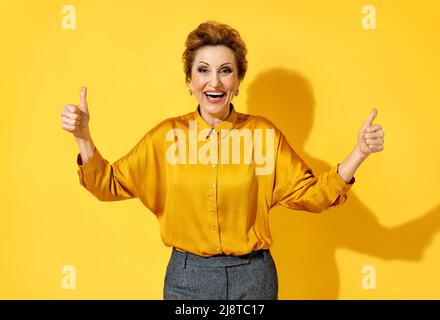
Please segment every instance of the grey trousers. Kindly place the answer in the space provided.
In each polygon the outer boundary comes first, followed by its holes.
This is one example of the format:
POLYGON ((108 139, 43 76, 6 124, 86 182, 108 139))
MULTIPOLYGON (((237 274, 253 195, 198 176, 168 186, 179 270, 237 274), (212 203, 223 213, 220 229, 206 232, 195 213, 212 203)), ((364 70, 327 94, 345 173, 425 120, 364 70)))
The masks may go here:
POLYGON ((208 257, 203 257, 187 252, 183 252, 173 249, 166 271, 163 294, 165 300, 179 299, 184 300, 236 300, 240 299, 251 300, 278 300, 278 278, 275 263, 269 250, 258 250, 246 255, 236 256, 219 255, 208 257))

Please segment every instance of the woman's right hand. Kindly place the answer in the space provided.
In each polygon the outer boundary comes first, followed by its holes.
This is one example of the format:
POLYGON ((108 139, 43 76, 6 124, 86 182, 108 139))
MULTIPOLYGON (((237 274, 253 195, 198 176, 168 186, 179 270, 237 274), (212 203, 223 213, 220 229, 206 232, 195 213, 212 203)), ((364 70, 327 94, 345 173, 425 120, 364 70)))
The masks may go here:
POLYGON ((90 136, 89 127, 89 115, 87 102, 86 98, 87 92, 87 87, 82 87, 80 91, 80 105, 67 104, 64 106, 64 110, 61 114, 61 125, 63 129, 71 133, 78 139, 86 139, 90 136))

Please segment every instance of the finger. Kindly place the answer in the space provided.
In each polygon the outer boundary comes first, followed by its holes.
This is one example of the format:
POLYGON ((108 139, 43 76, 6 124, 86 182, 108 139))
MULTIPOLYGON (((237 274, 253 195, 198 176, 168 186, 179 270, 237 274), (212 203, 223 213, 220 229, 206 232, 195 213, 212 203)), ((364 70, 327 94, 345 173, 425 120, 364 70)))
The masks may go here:
POLYGON ((64 116, 62 118, 63 123, 70 125, 73 125, 74 126, 79 124, 80 122, 79 120, 71 119, 64 116))
POLYGON ((377 146, 375 145, 368 145, 368 147, 371 151, 375 152, 380 151, 384 149, 384 146, 382 145, 377 146))
POLYGON ((80 112, 80 110, 78 110, 77 106, 72 104, 66 104, 64 108, 64 110, 72 113, 76 113, 79 114, 80 112))
POLYGON ((62 128, 66 130, 71 131, 75 130, 76 128, 77 127, 66 124, 62 123, 62 128))
POLYGON ((61 114, 61 115, 66 117, 70 119, 79 120, 81 119, 81 115, 76 113, 73 113, 69 111, 63 111, 61 114))
POLYGON ((86 101, 87 95, 87 89, 86 87, 82 87, 80 91, 80 106, 83 110, 87 108, 87 99, 86 101))
POLYGON ((375 139, 366 139, 366 141, 365 141, 367 145, 379 145, 384 143, 384 140, 381 138, 377 138, 375 139))
POLYGON ((384 136, 384 132, 380 130, 375 132, 369 133, 364 133, 363 138, 366 139, 383 138, 384 136))
POLYGON ((365 122, 364 123, 365 126, 370 126, 372 125, 372 121, 374 120, 377 115, 377 109, 375 108, 373 108, 367 118, 365 122))
POLYGON ((382 126, 379 124, 375 125, 373 125, 366 128, 366 132, 374 132, 380 130, 382 130, 382 126))

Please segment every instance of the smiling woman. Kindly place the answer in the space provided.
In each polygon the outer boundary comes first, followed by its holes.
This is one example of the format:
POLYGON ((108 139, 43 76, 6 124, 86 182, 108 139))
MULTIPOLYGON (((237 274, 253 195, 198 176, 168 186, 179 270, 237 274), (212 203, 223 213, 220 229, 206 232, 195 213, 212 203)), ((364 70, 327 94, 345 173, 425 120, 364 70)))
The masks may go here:
POLYGON ((247 48, 238 31, 225 24, 221 24, 214 21, 207 21, 207 22, 200 24, 196 29, 189 33, 185 44, 186 48, 182 56, 186 78, 185 80, 187 84, 191 81, 191 72, 195 59, 195 54, 197 50, 205 46, 223 45, 230 48, 233 52, 236 59, 237 77, 241 82, 244 78, 248 67, 248 63, 246 58, 247 52, 247 48))
POLYGON ((186 81, 198 101, 197 108, 189 113, 163 120, 153 128, 124 156, 112 164, 107 161, 93 143, 88 125, 89 114, 85 87, 81 91, 79 105, 66 105, 62 117, 62 127, 75 136, 80 150, 77 156, 79 182, 102 202, 138 198, 158 218, 163 244, 173 248, 165 275, 163 295, 165 299, 278 299, 278 275, 270 250, 273 241, 269 227, 269 212, 272 207, 279 205, 295 210, 318 212, 341 205, 346 201, 348 191, 355 182, 354 172, 368 154, 383 149, 383 133, 380 127, 371 125, 376 113, 372 113, 360 129, 355 150, 343 163, 334 165, 329 171, 317 176, 292 148, 283 133, 268 118, 237 112, 232 102, 247 71, 246 47, 236 30, 227 25, 208 20, 189 33, 183 58, 186 81))
POLYGON ((238 32, 230 26, 211 21, 199 25, 197 29, 191 32, 188 36, 186 42, 186 49, 182 56, 184 64, 185 79, 186 83, 190 85, 190 94, 195 93, 200 106, 200 112, 203 118, 213 126, 228 117, 229 113, 229 106, 234 95, 238 95, 239 86, 245 75, 247 70, 247 61, 246 59, 247 49, 238 32))

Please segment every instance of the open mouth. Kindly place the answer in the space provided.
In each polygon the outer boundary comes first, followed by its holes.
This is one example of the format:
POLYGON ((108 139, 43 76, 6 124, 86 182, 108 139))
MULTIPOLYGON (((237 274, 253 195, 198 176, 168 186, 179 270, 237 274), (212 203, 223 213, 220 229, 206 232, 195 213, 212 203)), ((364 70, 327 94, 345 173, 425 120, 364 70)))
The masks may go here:
POLYGON ((212 93, 204 92, 205 96, 206 96, 208 101, 214 103, 222 101, 226 94, 225 92, 221 93, 212 93))
POLYGON ((225 94, 225 92, 221 93, 222 94, 218 93, 211 93, 205 92, 205 95, 212 98, 220 98, 224 96, 225 94))

